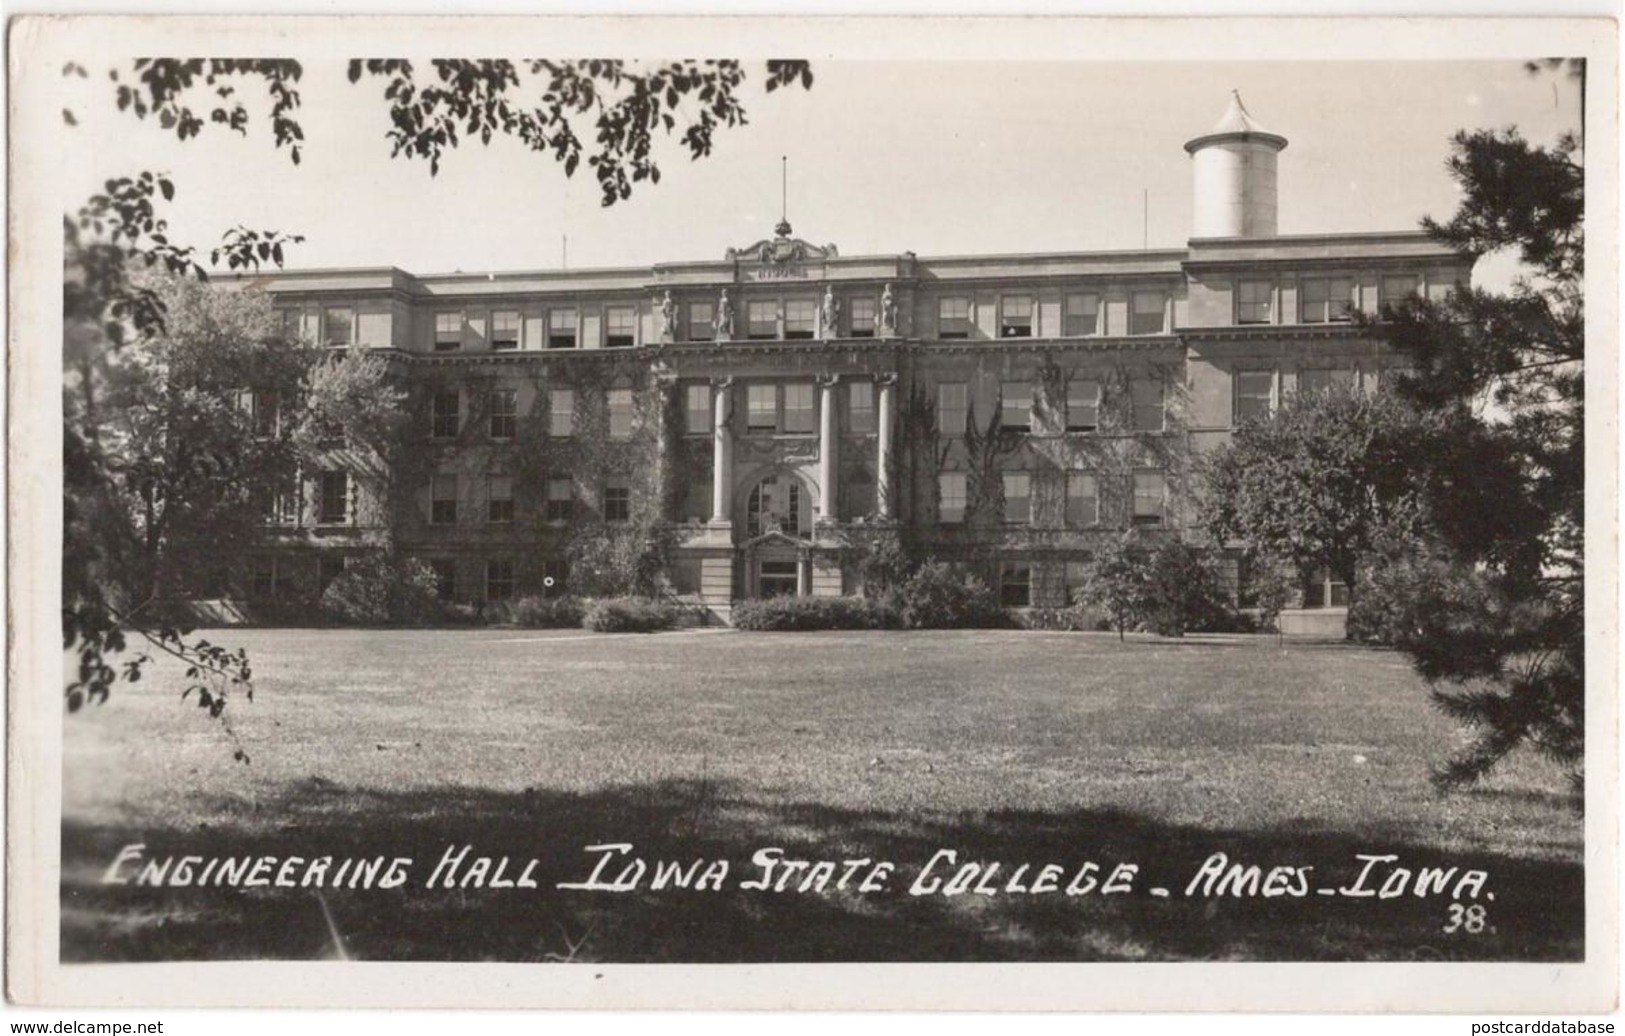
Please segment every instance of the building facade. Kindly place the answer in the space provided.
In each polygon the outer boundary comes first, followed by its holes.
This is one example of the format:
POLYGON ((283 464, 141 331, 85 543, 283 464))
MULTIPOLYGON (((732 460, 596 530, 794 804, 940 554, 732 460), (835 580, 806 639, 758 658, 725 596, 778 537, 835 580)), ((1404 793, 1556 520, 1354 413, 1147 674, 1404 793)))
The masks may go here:
MULTIPOLYGON (((1064 606, 1092 550, 1131 526, 1155 535, 1192 535, 1191 459, 1290 394, 1352 384, 1375 392, 1396 360, 1349 321, 1413 291, 1434 297, 1469 279, 1467 261, 1416 232, 1278 236, 1276 160, 1288 141, 1258 126, 1236 96, 1214 130, 1188 142, 1196 198, 1194 235, 1184 249, 975 256, 852 255, 798 238, 783 221, 772 236, 709 261, 675 262, 650 268, 424 276, 388 269, 288 272, 261 279, 290 328, 335 348, 359 344, 386 356, 409 394, 410 436, 385 505, 344 459, 306 478, 253 555, 253 594, 320 585, 343 569, 344 558, 384 541, 433 563, 445 596, 472 601, 569 592, 568 542, 658 517, 678 524, 671 590, 725 619, 734 600, 783 593, 833 595, 861 589, 853 547, 873 534, 896 530, 915 551, 972 566, 1012 605, 1064 606)), ((1301 613, 1335 615, 1345 589, 1307 579, 1301 613)))

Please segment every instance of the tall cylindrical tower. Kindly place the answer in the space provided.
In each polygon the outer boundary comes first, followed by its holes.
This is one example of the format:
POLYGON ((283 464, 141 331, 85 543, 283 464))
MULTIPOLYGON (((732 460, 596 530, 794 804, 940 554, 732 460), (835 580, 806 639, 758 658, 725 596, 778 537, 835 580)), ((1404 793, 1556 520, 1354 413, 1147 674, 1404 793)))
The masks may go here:
POLYGON ((1199 238, 1217 237, 1266 238, 1277 234, 1277 155, 1287 146, 1288 140, 1263 128, 1247 111, 1238 92, 1233 91, 1229 106, 1217 125, 1208 133, 1186 142, 1185 148, 1193 157, 1195 216, 1192 237, 1199 238))

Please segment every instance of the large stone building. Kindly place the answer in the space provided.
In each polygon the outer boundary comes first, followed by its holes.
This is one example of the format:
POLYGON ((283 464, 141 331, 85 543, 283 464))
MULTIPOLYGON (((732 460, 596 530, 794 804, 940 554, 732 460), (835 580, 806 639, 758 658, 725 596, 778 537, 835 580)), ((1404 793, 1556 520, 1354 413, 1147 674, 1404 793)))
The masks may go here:
MULTIPOLYGON (((796 237, 786 222, 770 237, 711 260, 676 261, 647 268, 417 276, 395 268, 278 273, 266 283, 290 326, 333 347, 359 344, 386 354, 410 393, 411 438, 386 505, 371 497, 368 478, 339 460, 286 505, 252 566, 255 594, 319 584, 341 570, 345 556, 384 539, 435 564, 445 595, 469 601, 569 589, 566 543, 661 515, 680 525, 671 588, 725 618, 732 601, 763 595, 852 593, 860 578, 851 547, 878 530, 897 529, 914 550, 974 566, 1012 605, 1064 605, 1092 548, 1130 526, 1191 534, 1190 458, 1291 393, 1350 383, 1375 391, 1392 361, 1381 345, 1355 332, 1347 316, 1416 291, 1435 296, 1468 279, 1469 264, 1416 231, 1278 236, 1276 160, 1288 141, 1255 123, 1237 96, 1212 131, 1187 142, 1196 193, 1194 234, 1184 249, 922 257, 910 252, 852 257, 796 237)), ((1309 579, 1297 621, 1336 616, 1345 588, 1309 579)))

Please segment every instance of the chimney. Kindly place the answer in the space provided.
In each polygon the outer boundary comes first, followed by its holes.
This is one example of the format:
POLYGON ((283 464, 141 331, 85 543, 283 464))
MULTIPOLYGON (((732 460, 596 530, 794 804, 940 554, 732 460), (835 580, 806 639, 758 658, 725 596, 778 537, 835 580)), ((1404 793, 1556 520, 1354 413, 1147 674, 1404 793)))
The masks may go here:
POLYGON ((1234 91, 1226 112, 1210 132, 1186 142, 1185 150, 1193 156, 1195 216, 1192 237, 1268 238, 1277 235, 1277 155, 1287 146, 1288 140, 1263 128, 1245 109, 1238 92, 1234 91))

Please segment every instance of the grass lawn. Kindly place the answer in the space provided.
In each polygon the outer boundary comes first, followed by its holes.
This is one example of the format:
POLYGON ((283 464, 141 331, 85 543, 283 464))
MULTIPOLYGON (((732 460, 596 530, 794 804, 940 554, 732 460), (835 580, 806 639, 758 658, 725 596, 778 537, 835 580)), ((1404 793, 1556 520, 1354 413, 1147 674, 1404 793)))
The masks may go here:
POLYGON ((232 703, 232 724, 252 763, 236 764, 221 728, 177 701, 179 666, 165 666, 65 725, 63 959, 334 958, 514 961, 1582 959, 1582 822, 1563 806, 1561 777, 1534 759, 1516 759, 1482 789, 1440 798, 1425 778, 1459 738, 1398 655, 1349 646, 1242 637, 1118 641, 1109 635, 1012 632, 761 634, 705 630, 646 636, 557 631, 251 631, 221 631, 218 641, 247 647, 256 671, 256 700, 232 703), (409 881, 397 888, 151 888, 100 881, 122 846, 138 841, 149 856, 412 857, 409 881), (728 860, 723 889, 559 890, 592 872, 598 843, 630 843, 644 860, 728 860), (1374 889, 1394 867, 1479 869, 1487 873, 1476 932, 1452 915, 1450 895, 1366 897, 1315 893, 1354 885, 1364 854, 1396 854, 1367 877, 1374 889), (750 890, 753 852, 779 846, 788 858, 894 862, 884 889, 750 890), (1302 895, 1235 895, 1188 885, 1215 851, 1242 865, 1309 867, 1302 895), (533 859, 538 888, 424 887, 446 848, 469 844, 473 856, 510 857, 509 879, 533 859), (1063 890, 1085 863, 1137 865, 1128 893, 1008 892, 1002 882, 1023 862, 1027 887, 1045 864, 1059 865, 1063 890), (990 894, 908 894, 937 849, 954 850, 958 863, 1000 861, 990 894))

